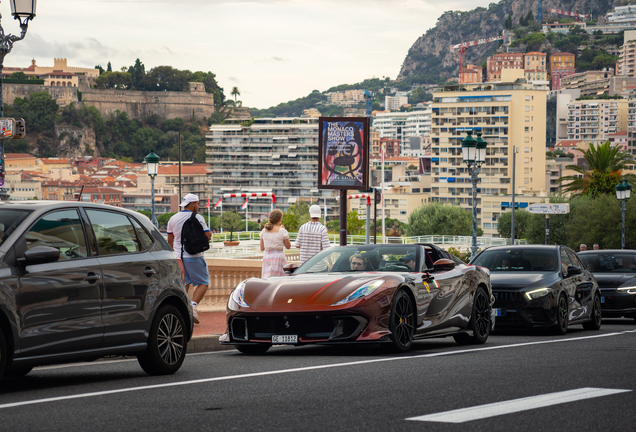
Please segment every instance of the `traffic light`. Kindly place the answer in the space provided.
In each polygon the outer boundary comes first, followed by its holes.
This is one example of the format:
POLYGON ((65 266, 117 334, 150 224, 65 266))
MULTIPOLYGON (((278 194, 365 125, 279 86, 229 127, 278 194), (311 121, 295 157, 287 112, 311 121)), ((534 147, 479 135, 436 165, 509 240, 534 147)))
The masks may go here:
POLYGON ((15 119, 15 123, 14 134, 13 139, 25 139, 26 135, 25 119, 15 119))
POLYGON ((379 189, 375 189, 374 192, 374 199, 376 202, 380 202, 381 200, 381 191, 379 189))

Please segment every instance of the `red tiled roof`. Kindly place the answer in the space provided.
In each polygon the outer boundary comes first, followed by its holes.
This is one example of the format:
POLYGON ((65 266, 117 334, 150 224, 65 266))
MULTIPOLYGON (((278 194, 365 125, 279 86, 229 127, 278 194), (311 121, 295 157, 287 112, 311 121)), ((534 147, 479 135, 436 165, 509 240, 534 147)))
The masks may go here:
POLYGON ((19 153, 5 153, 5 159, 19 159, 32 158, 36 158, 36 157, 29 154, 19 153))

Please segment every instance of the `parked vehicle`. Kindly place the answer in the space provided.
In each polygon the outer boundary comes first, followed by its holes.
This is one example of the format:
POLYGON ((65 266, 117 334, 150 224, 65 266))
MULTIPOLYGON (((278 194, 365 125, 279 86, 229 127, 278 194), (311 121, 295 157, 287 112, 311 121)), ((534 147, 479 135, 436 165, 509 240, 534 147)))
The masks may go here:
POLYGON ((598 330, 601 326, 601 296, 596 280, 579 259, 574 251, 565 246, 537 245, 521 245, 517 246, 502 246, 487 248, 472 260, 471 264, 488 268, 491 273, 491 282, 495 302, 494 306, 498 328, 515 327, 552 327, 557 334, 566 334, 569 325, 582 324, 585 329, 598 330))
POLYGON ((378 343, 385 344, 400 352, 410 350, 413 340, 431 337, 453 336, 459 344, 480 344, 486 341, 494 324, 491 307, 493 300, 490 288, 489 271, 479 267, 469 266, 432 244, 384 245, 370 245, 335 247, 322 251, 297 268, 295 264, 287 265, 289 276, 273 277, 268 279, 252 278, 241 282, 233 291, 228 302, 227 316, 228 332, 220 338, 223 343, 235 345, 239 351, 246 353, 263 353, 275 344, 345 344, 378 343))
POLYGON ((80 202, 30 201, 0 202, 0 376, 24 376, 36 365, 92 360, 111 355, 134 355, 147 373, 157 375, 174 373, 179 369, 184 359, 193 324, 191 304, 185 291, 181 265, 166 242, 146 217, 138 213, 109 206, 80 202))
POLYGON ((636 250, 622 250, 591 250, 579 252, 578 255, 597 281, 601 292, 601 308, 603 318, 618 318, 623 317, 636 319, 636 250))

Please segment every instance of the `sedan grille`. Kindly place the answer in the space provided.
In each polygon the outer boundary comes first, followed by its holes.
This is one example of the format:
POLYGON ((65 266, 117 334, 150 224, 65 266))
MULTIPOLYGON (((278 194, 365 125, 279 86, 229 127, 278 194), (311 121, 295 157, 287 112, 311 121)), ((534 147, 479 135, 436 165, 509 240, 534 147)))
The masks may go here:
POLYGON ((526 303, 522 293, 517 292, 501 291, 497 291, 493 290, 493 296, 495 297, 495 301, 494 308, 511 308, 522 306, 526 303))

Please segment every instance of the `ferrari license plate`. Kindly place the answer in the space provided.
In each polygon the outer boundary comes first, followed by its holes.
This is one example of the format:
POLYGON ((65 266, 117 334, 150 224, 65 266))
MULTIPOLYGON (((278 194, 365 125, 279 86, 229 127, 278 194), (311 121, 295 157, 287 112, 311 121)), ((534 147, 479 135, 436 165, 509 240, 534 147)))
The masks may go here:
POLYGON ((298 343, 298 336, 296 335, 272 335, 272 343, 287 344, 291 344, 298 343))

